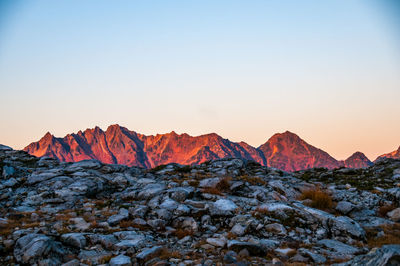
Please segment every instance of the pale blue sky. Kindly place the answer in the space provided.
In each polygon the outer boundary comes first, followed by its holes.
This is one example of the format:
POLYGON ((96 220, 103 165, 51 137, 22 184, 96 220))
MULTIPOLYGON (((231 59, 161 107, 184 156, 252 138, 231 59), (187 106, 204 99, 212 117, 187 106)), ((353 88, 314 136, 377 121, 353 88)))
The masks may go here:
POLYGON ((373 160, 377 155, 397 149, 400 144, 400 38, 395 6, 378 4, 386 1, 345 0, 325 1, 267 0, 259 1, 51 1, 3 1, 0 7, 0 85, 1 92, 0 142, 20 149, 49 131, 59 136, 97 125, 105 129, 109 124, 118 123, 132 130, 146 134, 166 133, 174 130, 179 133, 186 132, 193 135, 215 132, 234 141, 243 140, 254 146, 262 145, 273 133, 291 130, 310 143, 325 150, 338 159, 343 159, 359 149, 373 160))

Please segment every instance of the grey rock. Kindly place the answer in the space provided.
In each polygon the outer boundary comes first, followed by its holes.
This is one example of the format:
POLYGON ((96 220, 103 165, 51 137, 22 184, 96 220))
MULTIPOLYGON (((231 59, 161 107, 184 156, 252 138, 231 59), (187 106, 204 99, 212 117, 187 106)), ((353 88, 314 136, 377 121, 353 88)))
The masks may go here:
POLYGON ((86 239, 83 233, 69 233, 67 234, 63 234, 61 237, 62 242, 68 245, 78 248, 82 249, 83 248, 86 246, 86 239))
POLYGON ((215 202, 211 204, 210 209, 210 214, 213 216, 228 216, 233 215, 233 213, 238 207, 233 201, 226 199, 220 199, 215 202))
POLYGON ((145 217, 147 213, 149 208, 147 206, 141 205, 143 206, 138 206, 134 208, 129 208, 129 213, 132 215, 130 216, 136 217, 143 218, 145 217))
POLYGON ((322 264, 326 262, 326 258, 323 256, 319 254, 317 254, 307 249, 301 248, 297 251, 304 256, 308 257, 315 263, 319 265, 320 264, 322 264))
POLYGON ((125 220, 129 218, 129 213, 127 209, 121 208, 118 213, 118 214, 113 215, 108 218, 107 222, 112 226, 119 224, 122 220, 125 220))
POLYGON ((148 199, 152 198, 157 195, 161 193, 165 189, 165 185, 163 184, 147 184, 140 192, 138 195, 138 198, 141 199, 148 199))
POLYGON ((6 165, 4 166, 3 167, 3 173, 2 171, 3 178, 8 178, 14 175, 15 171, 15 168, 11 166, 6 165))
POLYGON ((78 256, 78 257, 83 263, 91 265, 99 265, 103 263, 105 263, 103 262, 113 254, 111 253, 106 251, 98 250, 81 250, 78 256))
POLYGON ((169 189, 168 191, 170 198, 178 202, 182 202, 184 201, 193 194, 194 190, 194 188, 190 187, 177 187, 175 188, 169 189))
POLYGON ((97 169, 101 167, 102 165, 102 163, 100 161, 91 159, 92 160, 84 160, 77 162, 72 163, 69 167, 66 168, 67 170, 72 171, 77 171, 83 169, 97 169))
POLYGON ((280 244, 280 242, 275 240, 267 239, 261 239, 259 242, 259 243, 263 248, 265 250, 273 250, 279 246, 280 244))
POLYGON ((138 236, 137 239, 130 239, 122 240, 116 244, 114 246, 118 249, 124 249, 133 248, 138 249, 144 246, 145 244, 145 240, 143 236, 138 236))
POLYGON ((7 220, 9 219, 4 218, 0 218, 0 228, 2 228, 3 226, 3 228, 8 226, 9 221, 7 220))
POLYGON ((160 208, 165 209, 169 211, 173 211, 178 207, 178 203, 175 201, 171 199, 167 198, 167 199, 163 201, 160 205, 160 208))
POLYGON ((80 266, 80 264, 79 260, 75 259, 73 259, 61 265, 62 266, 80 266))
POLYGON ((47 180, 55 177, 59 175, 59 174, 52 172, 43 172, 45 173, 33 174, 32 174, 28 177, 27 182, 30 186, 31 185, 47 180))
POLYGON ((11 147, 1 144, 0 145, 0 151, 9 151, 13 150, 11 147))
POLYGON ((147 261, 157 256, 161 253, 162 249, 162 247, 160 246, 155 246, 151 248, 147 248, 143 250, 139 253, 136 256, 137 259, 143 262, 143 261, 147 261))
POLYGON ((157 217, 160 219, 168 221, 172 218, 173 215, 172 212, 166 209, 158 209, 157 211, 156 209, 157 217))
POLYGON ((216 187, 216 185, 220 182, 221 178, 216 177, 214 178, 209 178, 201 180, 199 184, 199 187, 204 188, 216 187))
POLYGON ((385 245, 380 248, 375 248, 371 250, 368 254, 362 255, 357 256, 351 260, 347 262, 335 265, 348 266, 391 266, 400 265, 400 245, 385 245))
POLYGON ((243 236, 245 234, 246 228, 247 227, 245 227, 240 224, 236 224, 232 227, 231 232, 238 236, 243 236))
POLYGON ((400 208, 397 208, 387 213, 387 215, 392 221, 396 222, 400 222, 400 208))
POLYGON ((256 256, 264 256, 266 253, 266 251, 262 245, 254 243, 249 242, 245 242, 236 240, 230 240, 227 245, 228 249, 232 250, 236 252, 239 252, 244 249, 247 249, 250 254, 256 256))
POLYGON ((336 235, 344 234, 346 235, 350 235, 355 238, 364 239, 366 234, 364 230, 357 222, 346 216, 341 216, 333 218, 332 217, 329 221, 330 227, 331 227, 331 231, 336 235))
POLYGON ((237 258, 237 253, 231 250, 231 251, 226 252, 226 254, 224 256, 224 262, 228 264, 232 264, 237 262, 236 256, 237 258))
POLYGON ((272 223, 274 224, 269 224, 265 226, 265 229, 270 232, 273 232, 280 235, 286 235, 287 233, 287 231, 283 225, 278 223, 272 223))
POLYGON ((131 266, 132 264, 130 257, 126 256, 122 254, 112 258, 109 263, 110 266, 131 266))
POLYGON ((218 247, 222 247, 221 248, 225 246, 226 244, 226 239, 222 238, 207 238, 206 241, 208 243, 211 245, 218 247))
POLYGON ((86 222, 83 218, 79 217, 75 218, 71 218, 70 221, 74 223, 74 227, 78 230, 80 231, 84 231, 88 229, 89 229, 90 225, 90 224, 86 222))
POLYGON ((353 210, 354 209, 354 205, 352 203, 345 201, 341 201, 337 203, 336 210, 342 213, 343 214, 347 214, 353 210))
POLYGON ((147 224, 155 230, 161 230, 165 228, 166 224, 166 222, 164 220, 160 219, 152 219, 147 221, 147 224))
POLYGON ((54 242, 52 239, 45 235, 39 234, 28 234, 18 239, 15 245, 14 250, 14 256, 17 262, 22 263, 29 264, 33 264, 44 258, 49 257, 60 257, 63 255, 64 251, 59 243, 54 242))
POLYGON ((357 248, 343 243, 339 241, 332 239, 325 239, 318 241, 318 245, 319 244, 327 248, 339 253, 343 255, 352 255, 358 253, 356 252, 360 252, 360 249, 357 248))
POLYGON ((113 246, 118 242, 117 238, 113 235, 108 235, 92 234, 88 234, 87 237, 89 241, 92 245, 100 244, 101 245, 105 248, 108 249, 112 249, 113 246))

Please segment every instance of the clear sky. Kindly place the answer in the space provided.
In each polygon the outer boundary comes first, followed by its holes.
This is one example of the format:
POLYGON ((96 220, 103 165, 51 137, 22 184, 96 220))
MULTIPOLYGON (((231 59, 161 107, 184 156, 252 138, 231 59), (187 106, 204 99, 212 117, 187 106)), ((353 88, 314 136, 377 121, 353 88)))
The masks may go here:
POLYGON ((29 1, 9 0, 0 3, 0 143, 21 149, 49 131, 58 137, 98 125, 104 129, 110 124, 118 123, 132 130, 145 134, 165 133, 172 131, 194 135, 215 132, 233 141, 244 141, 257 147, 266 141, 272 134, 289 130, 296 133, 312 145, 323 149, 338 159, 344 159, 356 151, 363 151, 371 160, 381 154, 395 150, 400 144, 400 32, 399 13, 394 1, 343 0, 327 1, 316 0, 208 1, 119 1, 89 0, 29 1))

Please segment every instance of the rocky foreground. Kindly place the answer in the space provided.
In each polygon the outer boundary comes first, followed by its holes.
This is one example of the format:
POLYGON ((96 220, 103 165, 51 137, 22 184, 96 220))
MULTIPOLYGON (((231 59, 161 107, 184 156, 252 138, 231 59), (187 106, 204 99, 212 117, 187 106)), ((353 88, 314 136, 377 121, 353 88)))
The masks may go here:
POLYGON ((0 264, 8 265, 188 265, 317 265, 341 263, 345 265, 400 265, 400 160, 385 159, 366 169, 315 169, 291 173, 236 159, 222 159, 191 166, 172 164, 148 170, 142 168, 103 164, 95 160, 90 160, 72 163, 63 163, 47 157, 37 158, 22 151, 16 151, 0 145, 0 264))

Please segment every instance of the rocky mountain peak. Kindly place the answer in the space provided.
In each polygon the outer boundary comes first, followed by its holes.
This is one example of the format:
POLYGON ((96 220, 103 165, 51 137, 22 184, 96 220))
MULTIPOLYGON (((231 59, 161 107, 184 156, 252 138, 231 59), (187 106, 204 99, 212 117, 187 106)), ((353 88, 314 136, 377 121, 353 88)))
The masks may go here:
POLYGON ((268 166, 273 167, 287 171, 294 171, 316 167, 325 167, 331 169, 336 168, 340 166, 339 162, 332 157, 327 153, 307 143, 297 135, 287 130, 286 132, 273 135, 268 141, 259 147, 265 156, 268 166))
MULTIPOLYGON (((169 163, 190 164, 196 164, 219 158, 236 158, 256 161, 262 165, 276 168, 287 171, 296 171, 316 167, 332 169, 345 166, 352 168, 365 167, 371 164, 364 154, 357 152, 344 161, 338 161, 324 151, 309 144, 294 133, 287 131, 275 134, 264 144, 256 148, 244 142, 235 143, 214 133, 197 136, 191 136, 185 133, 178 135, 174 130, 169 133, 148 136, 137 133, 117 124, 109 126, 105 131, 98 127, 81 131, 76 134, 70 134, 62 138, 56 138, 48 132, 41 140, 27 146, 24 150, 36 156, 49 156, 64 161, 77 161, 87 159, 97 159, 105 163, 111 163, 124 164, 130 166, 138 166, 147 168, 169 163)), ((400 158, 400 150, 382 156, 386 158, 400 158)))
POLYGON ((364 168, 372 165, 373 163, 361 152, 356 152, 349 157, 349 158, 344 161, 344 166, 348 168, 364 168))
POLYGON ((52 140, 54 137, 50 132, 48 132, 39 140, 42 141, 47 142, 52 140))

